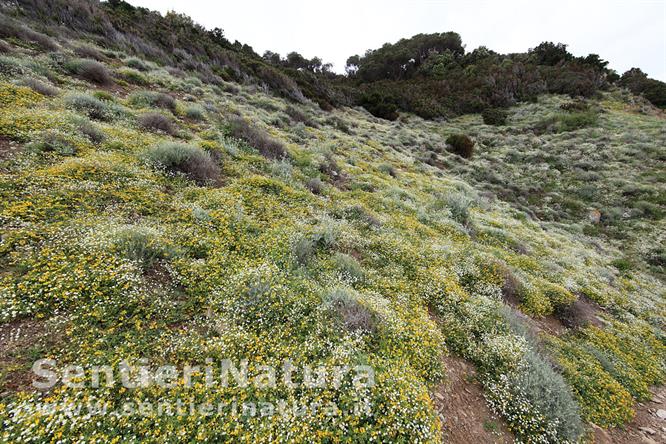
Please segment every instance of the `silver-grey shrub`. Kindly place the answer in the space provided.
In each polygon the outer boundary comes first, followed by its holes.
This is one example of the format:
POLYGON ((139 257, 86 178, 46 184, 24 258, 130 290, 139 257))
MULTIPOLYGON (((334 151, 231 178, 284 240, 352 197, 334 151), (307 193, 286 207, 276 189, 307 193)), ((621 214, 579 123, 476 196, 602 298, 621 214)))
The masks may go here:
POLYGON ((209 153, 198 147, 187 144, 172 142, 166 142, 155 146, 146 152, 146 158, 150 164, 158 168, 164 169, 173 173, 181 173, 201 185, 215 183, 219 179, 220 173, 220 168, 209 153))

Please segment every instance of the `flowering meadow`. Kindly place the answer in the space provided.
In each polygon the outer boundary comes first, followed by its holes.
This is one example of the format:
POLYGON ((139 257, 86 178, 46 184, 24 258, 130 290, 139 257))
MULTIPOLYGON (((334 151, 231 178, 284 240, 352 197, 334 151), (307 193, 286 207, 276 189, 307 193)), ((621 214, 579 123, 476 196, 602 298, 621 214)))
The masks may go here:
POLYGON ((443 356, 456 355, 475 365, 488 405, 504 420, 518 443, 589 443, 593 424, 604 428, 621 427, 632 419, 636 403, 651 398, 650 387, 664 382, 666 363, 664 260, 664 221, 666 122, 662 113, 623 90, 613 88, 586 102, 597 118, 583 127, 568 128, 569 97, 550 95, 509 108, 506 126, 486 126, 478 113, 431 122, 406 113, 393 123, 372 116, 360 107, 324 111, 312 102, 292 103, 257 85, 202 81, 197 75, 84 43, 104 56, 95 62, 74 53, 84 42, 62 40, 50 52, 19 39, 7 39, 8 52, 0 54, 0 385, 0 436, 3 442, 441 442, 447 439, 430 390, 447 376, 443 356), (142 359, 150 366, 247 359, 250 369, 281 365, 287 359, 299 366, 371 366, 375 373, 375 385, 362 389, 346 378, 340 387, 208 387, 201 383, 188 387, 91 387, 86 377, 78 388, 60 384, 45 392, 31 387, 33 361, 44 357, 86 368, 142 359), (318 410, 267 415, 219 414, 121 415, 114 410, 127 401, 156 403, 176 399, 199 403, 249 402, 332 403, 339 409, 333 416, 318 410), (39 405, 105 402, 114 413, 44 411, 39 405), (475 140, 474 156, 467 160, 447 150, 446 137, 462 132, 475 140), (361 414, 351 408, 361 402, 369 408, 361 414), (92 68, 110 77, 90 76, 92 68))

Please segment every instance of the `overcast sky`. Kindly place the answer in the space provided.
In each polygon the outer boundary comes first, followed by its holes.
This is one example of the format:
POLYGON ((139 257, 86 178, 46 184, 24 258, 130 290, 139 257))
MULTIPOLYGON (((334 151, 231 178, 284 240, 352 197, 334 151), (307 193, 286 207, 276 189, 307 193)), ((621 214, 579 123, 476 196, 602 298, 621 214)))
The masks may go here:
POLYGON ((468 51, 482 45, 499 52, 523 52, 543 41, 568 43, 570 51, 576 55, 596 53, 610 62, 610 67, 621 73, 632 67, 639 67, 652 77, 666 81, 666 0, 530 0, 465 0, 330 0, 245 0, 223 1, 185 0, 129 0, 130 4, 164 12, 170 10, 185 13, 207 28, 221 27, 227 38, 251 45, 258 54, 270 49, 283 55, 291 51, 296 51, 309 58, 316 56, 333 63, 336 71, 342 72, 347 57, 419 33, 455 31, 461 35, 468 51))

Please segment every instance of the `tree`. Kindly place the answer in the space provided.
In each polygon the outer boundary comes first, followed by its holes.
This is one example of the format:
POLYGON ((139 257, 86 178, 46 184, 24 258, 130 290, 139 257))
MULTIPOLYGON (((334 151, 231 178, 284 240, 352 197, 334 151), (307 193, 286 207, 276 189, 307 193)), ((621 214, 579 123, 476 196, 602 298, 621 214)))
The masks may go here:
POLYGON ((528 53, 533 59, 536 64, 554 66, 563 61, 568 61, 573 59, 573 55, 567 51, 567 45, 562 43, 543 42, 536 47, 529 50, 528 53))
POLYGON ((226 47, 229 46, 229 42, 225 37, 223 29, 217 27, 210 31, 210 33, 211 39, 217 43, 221 45, 226 47))
POLYGON ((581 62, 590 66, 591 66, 600 71, 606 71, 607 66, 610 62, 601 59, 599 55, 595 54, 590 54, 585 57, 580 59, 581 62))
POLYGON ((359 68, 360 64, 360 57, 359 55, 356 55, 349 57, 346 62, 345 69, 346 73, 350 76, 351 76, 355 75, 359 68))
POLYGON ((310 62, 297 52, 291 52, 287 54, 285 64, 288 68, 297 69, 307 69, 310 62))
POLYGON ((266 51, 265 51, 262 57, 264 60, 274 65, 280 65, 282 64, 282 60, 280 54, 268 50, 266 51))
POLYGON ((654 105, 662 108, 666 107, 666 83, 653 79, 648 78, 647 74, 638 68, 632 68, 622 75, 618 83, 627 88, 635 94, 641 94, 654 105))
POLYGON ((348 73, 355 73, 364 81, 390 80, 402 80, 412 78, 418 74, 420 67, 429 57, 449 53, 455 60, 465 54, 461 38, 457 33, 451 32, 436 34, 419 34, 407 39, 403 39, 393 44, 387 43, 377 50, 367 51, 363 57, 353 56, 348 59, 346 69, 348 73))

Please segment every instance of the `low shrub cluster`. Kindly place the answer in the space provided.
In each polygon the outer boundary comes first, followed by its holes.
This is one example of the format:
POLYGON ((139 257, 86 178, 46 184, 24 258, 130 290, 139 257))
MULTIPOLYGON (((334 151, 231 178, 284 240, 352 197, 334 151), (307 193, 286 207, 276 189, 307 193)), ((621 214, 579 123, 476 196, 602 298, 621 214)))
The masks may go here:
POLYGON ((344 253, 336 252, 333 256, 333 262, 341 280, 345 281, 351 284, 354 284, 363 281, 365 274, 361 266, 355 258, 344 253))
POLYGON ((473 157, 474 151, 474 147, 475 143, 469 136, 462 134, 451 134, 446 140, 447 145, 451 146, 451 151, 456 154, 464 158, 469 159, 473 157))
POLYGON ((156 167, 164 169, 173 173, 181 173, 201 185, 207 185, 216 183, 220 177, 220 169, 218 165, 209 153, 195 146, 181 143, 165 142, 154 147, 146 153, 146 157, 149 163, 156 167))
POLYGON ((322 182, 320 178, 316 177, 317 178, 312 178, 308 180, 305 186, 309 191, 316 195, 320 195, 324 192, 325 186, 324 182, 322 182))
POLYGON ((103 142, 106 138, 105 133, 96 125, 88 121, 84 120, 79 122, 77 126, 79 131, 84 135, 92 142, 96 144, 103 142))
POLYGON ((336 288, 327 296, 326 301, 327 306, 338 316, 346 329, 352 332, 361 331, 369 333, 374 333, 377 327, 377 320, 373 313, 360 302, 356 293, 350 290, 342 288, 336 288))
POLYGON ((205 111, 202 106, 196 105, 190 105, 185 108, 184 112, 186 117, 196 121, 200 121, 205 119, 205 111))
POLYGON ((598 120, 598 112, 591 110, 586 111, 575 111, 555 114, 543 120, 536 125, 535 131, 540 134, 548 132, 552 132, 556 133, 573 131, 595 125, 598 120))
POLYGON ((487 108, 482 111, 482 118, 484 123, 488 125, 501 126, 507 124, 508 114, 506 110, 499 108, 487 108))
POLYGON ((295 122, 300 122, 306 125, 314 128, 318 127, 317 123, 304 113, 292 105, 288 105, 285 110, 285 113, 295 122))
POLYGON ((173 112, 176 110, 176 100, 170 95, 162 92, 146 91, 139 91, 131 94, 128 98, 129 104, 136 107, 155 107, 167 109, 173 112))
POLYGON ((114 227, 108 234, 112 240, 113 248, 125 257, 139 264, 144 270, 148 270, 159 260, 169 257, 171 252, 165 246, 158 230, 150 227, 135 225, 125 225, 114 227))
POLYGON ((227 134, 232 137, 242 140, 252 147, 256 149, 265 157, 271 159, 279 159, 287 157, 287 151, 282 143, 274 139, 260 129, 252 125, 244 119, 240 117, 235 117, 229 121, 227 129, 227 134))
POLYGON ((13 52, 12 47, 7 43, 3 40, 0 40, 0 53, 3 54, 9 54, 13 52))
POLYGON ((70 72, 87 81, 100 85, 108 85, 112 83, 112 77, 105 65, 95 60, 87 59, 74 59, 65 63, 65 68, 70 72))
POLYGON ((567 102, 560 105, 560 109, 567 111, 574 112, 584 112, 590 110, 590 104, 583 100, 576 100, 567 102))
POLYGON ((178 131, 176 126, 170 118, 158 112, 150 112, 141 115, 138 119, 138 122, 141 128, 151 131, 156 131, 165 133, 171 135, 176 135, 178 131))
POLYGON ((0 38, 16 38, 28 42, 33 42, 39 46, 42 49, 50 51, 54 51, 58 49, 58 46, 54 40, 50 37, 34 30, 23 24, 18 23, 14 20, 0 14, 0 38))
POLYGON ((59 90, 53 86, 33 78, 24 78, 21 83, 42 95, 52 97, 58 95, 59 90))
POLYGON ((148 79, 144 74, 137 70, 129 68, 122 68, 117 71, 117 74, 125 81, 135 85, 144 86, 148 85, 150 83, 148 79))
POLYGON ((148 71, 149 69, 148 65, 143 61, 142 60, 135 57, 131 57, 125 61, 126 66, 135 69, 139 71, 148 71))
POLYGON ((391 177, 396 178, 398 177, 398 173, 394 165, 383 163, 378 166, 379 171, 390 176, 391 177))
POLYGON ((93 59, 100 62, 103 62, 107 60, 107 57, 98 49, 90 45, 76 45, 73 50, 75 54, 82 58, 87 59, 93 59))
POLYGON ((90 119, 105 121, 111 120, 119 115, 119 109, 111 103, 101 100, 91 95, 78 93, 70 93, 65 98, 65 102, 67 107, 86 114, 90 119))
POLYGON ((453 192, 455 193, 450 193, 444 196, 443 203, 449 210, 453 219, 454 220, 464 226, 469 226, 471 221, 470 210, 474 203, 474 199, 470 198, 467 194, 460 192, 453 192))
POLYGON ((72 156, 76 154, 77 150, 76 146, 69 141, 64 135, 54 131, 48 131, 41 136, 38 140, 29 144, 28 149, 37 152, 41 152, 45 153, 50 152, 54 152, 61 155, 72 156))

